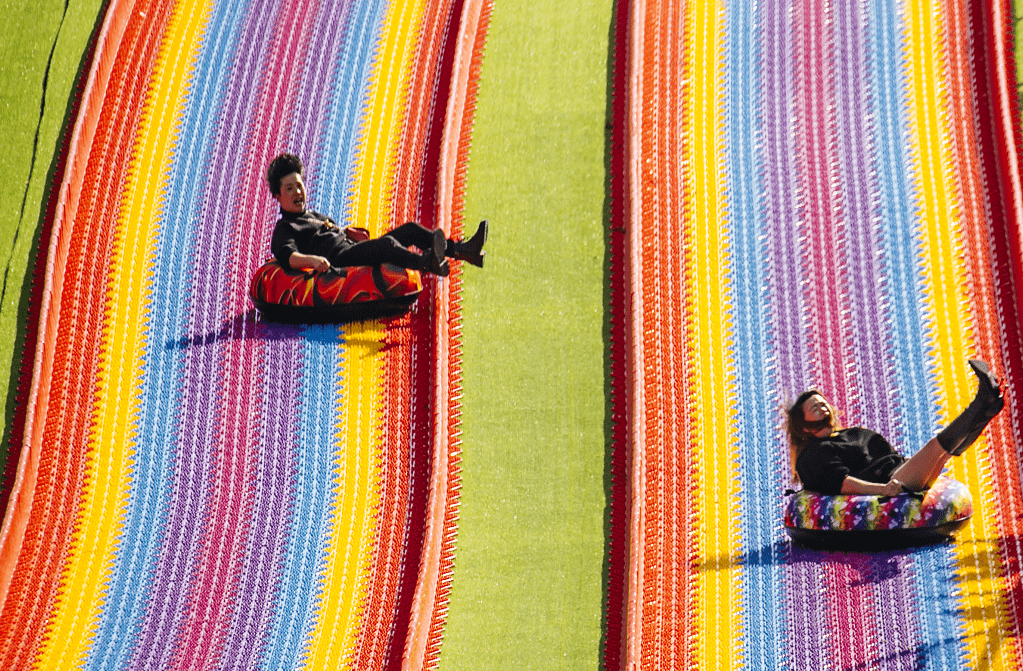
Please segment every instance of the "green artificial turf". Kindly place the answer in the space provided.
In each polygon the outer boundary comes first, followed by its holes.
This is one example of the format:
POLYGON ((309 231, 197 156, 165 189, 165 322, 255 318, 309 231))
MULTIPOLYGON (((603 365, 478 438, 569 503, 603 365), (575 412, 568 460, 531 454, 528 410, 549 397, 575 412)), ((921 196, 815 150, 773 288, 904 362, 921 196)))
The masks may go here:
POLYGON ((591 670, 600 667, 603 588, 605 493, 605 153, 609 32, 612 16, 611 1, 499 0, 492 17, 481 79, 467 187, 466 228, 482 217, 492 222, 485 269, 465 269, 464 316, 463 478, 454 581, 440 667, 443 671, 493 669, 591 670))
POLYGON ((1014 0, 1014 28, 1015 50, 1016 73, 1019 97, 1020 109, 1020 117, 1019 121, 1023 126, 1023 0, 1014 0))
POLYGON ((4 150, 0 155, 0 174, 5 175, 0 185, 0 261, 3 265, 3 280, 0 298, 0 396, 5 402, 3 431, 0 443, 0 473, 6 464, 11 421, 15 408, 15 393, 21 361, 31 278, 25 277, 35 257, 41 221, 54 175, 62 132, 70 120, 71 93, 82 66, 84 53, 99 16, 103 0, 85 0, 67 4, 54 0, 15 0, 0 3, 4 26, 0 32, 0 135, 4 150))

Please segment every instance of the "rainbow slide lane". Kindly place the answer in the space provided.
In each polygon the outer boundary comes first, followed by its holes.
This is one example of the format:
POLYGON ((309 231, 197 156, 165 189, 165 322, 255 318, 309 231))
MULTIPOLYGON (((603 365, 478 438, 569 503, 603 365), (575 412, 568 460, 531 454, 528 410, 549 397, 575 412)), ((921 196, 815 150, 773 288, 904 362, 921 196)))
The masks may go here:
POLYGON ((430 280, 414 311, 399 319, 339 326, 284 326, 258 322, 247 300, 247 280, 266 257, 276 210, 261 176, 270 157, 285 149, 303 155, 314 207, 379 234, 408 219, 460 234, 462 193, 476 82, 490 7, 484 0, 441 0, 416 2, 285 0, 112 0, 98 35, 52 226, 34 369, 17 478, 0 536, 0 667, 5 669, 116 668, 423 668, 435 665, 444 624, 458 496, 459 270, 442 283, 430 280))
POLYGON ((665 0, 620 1, 615 26, 615 114, 612 142, 612 375, 616 420, 606 667, 618 669, 1018 669, 1023 663, 1020 545, 1023 352, 1020 304, 1022 214, 1018 114, 1011 71, 1011 8, 1001 1, 684 3, 665 0), (950 472, 973 492, 977 513, 955 542, 908 551, 871 554, 814 552, 788 543, 782 526, 783 494, 791 479, 781 410, 803 389, 818 388, 844 411, 845 423, 876 428, 910 451, 921 446, 971 398, 976 384, 964 361, 974 355, 990 360, 1006 381, 1009 408, 950 472))

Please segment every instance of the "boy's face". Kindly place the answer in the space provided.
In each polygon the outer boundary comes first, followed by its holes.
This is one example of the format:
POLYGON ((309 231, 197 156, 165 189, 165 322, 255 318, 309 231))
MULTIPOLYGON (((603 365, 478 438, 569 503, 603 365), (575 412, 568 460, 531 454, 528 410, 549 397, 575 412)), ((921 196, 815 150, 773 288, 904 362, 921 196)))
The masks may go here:
POLYGON ((286 212, 300 214, 305 212, 305 202, 306 190, 301 174, 294 172, 282 178, 280 186, 280 194, 274 197, 279 203, 282 210, 286 212))

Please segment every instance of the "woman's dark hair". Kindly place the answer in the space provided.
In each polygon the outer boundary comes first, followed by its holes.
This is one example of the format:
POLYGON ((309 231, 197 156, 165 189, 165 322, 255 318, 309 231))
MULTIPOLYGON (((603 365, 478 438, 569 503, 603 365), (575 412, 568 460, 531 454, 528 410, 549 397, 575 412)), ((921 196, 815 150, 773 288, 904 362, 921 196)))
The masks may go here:
POLYGON ((798 456, 798 454, 807 443, 810 437, 808 426, 803 410, 804 403, 813 396, 820 393, 816 390, 811 389, 801 393, 787 411, 787 433, 794 452, 794 456, 798 456))
MULTIPOLYGON (((808 422, 803 411, 803 404, 811 397, 815 395, 822 395, 819 391, 812 389, 801 393, 787 411, 787 431, 792 452, 793 464, 801 451, 813 436, 822 426, 820 422, 808 422)), ((841 428, 839 423, 837 410, 824 398, 831 411, 831 420, 821 420, 830 423, 833 430, 841 428)))
POLYGON ((294 154, 286 153, 282 153, 274 158, 267 167, 266 177, 269 189, 272 195, 276 197, 280 195, 280 187, 282 179, 288 175, 294 173, 303 174, 304 167, 300 158, 294 154))

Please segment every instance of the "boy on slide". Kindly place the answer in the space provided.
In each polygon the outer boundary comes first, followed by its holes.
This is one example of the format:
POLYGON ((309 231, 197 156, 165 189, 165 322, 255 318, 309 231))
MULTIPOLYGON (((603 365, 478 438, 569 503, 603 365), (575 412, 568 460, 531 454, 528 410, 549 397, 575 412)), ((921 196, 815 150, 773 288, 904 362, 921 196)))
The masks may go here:
POLYGON ((430 230, 414 222, 406 223, 377 238, 371 238, 365 230, 352 227, 341 228, 329 217, 306 208, 306 190, 303 179, 303 164, 296 155, 283 153, 274 158, 268 166, 266 176, 270 192, 280 205, 281 217, 275 226, 271 241, 271 250, 281 267, 323 273, 332 267, 371 266, 386 263, 447 277, 450 270, 447 256, 482 268, 485 254, 482 248, 488 233, 488 224, 483 220, 472 238, 463 242, 446 239, 441 229, 430 230))

